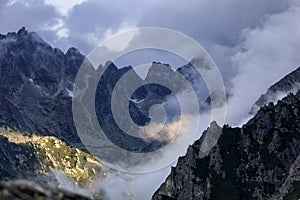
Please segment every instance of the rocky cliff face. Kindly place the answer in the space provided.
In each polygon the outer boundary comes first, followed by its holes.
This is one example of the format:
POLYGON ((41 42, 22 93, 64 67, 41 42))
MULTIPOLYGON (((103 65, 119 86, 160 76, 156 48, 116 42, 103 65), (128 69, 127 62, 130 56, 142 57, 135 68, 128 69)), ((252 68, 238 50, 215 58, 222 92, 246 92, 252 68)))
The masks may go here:
MULTIPOLYGON (((18 31, 0 36, 0 127, 0 131, 5 132, 4 136, 0 136, 0 153, 2 158, 0 162, 0 180, 24 179, 29 178, 37 178, 36 182, 47 182, 48 178, 47 173, 53 171, 62 170, 79 184, 89 180, 93 180, 94 175, 98 173, 99 167, 97 162, 91 162, 90 155, 84 154, 85 150, 76 132, 72 114, 72 92, 77 71, 85 58, 77 49, 71 48, 65 53, 57 48, 53 48, 34 32, 28 32, 24 27, 18 31), (7 126, 18 131, 6 131, 7 126), (37 140, 31 138, 41 138, 37 140)), ((128 148, 139 146, 145 147, 143 140, 132 140, 125 137, 121 141, 119 137, 120 131, 114 122, 110 107, 112 91, 118 80, 127 72, 133 68, 129 66, 119 69, 112 62, 105 72, 98 85, 96 97, 96 111, 99 122, 110 134, 111 140, 116 142, 120 146, 128 148)), ((158 85, 152 84, 140 88, 133 94, 129 103, 131 116, 138 125, 146 125, 149 121, 149 107, 154 104, 163 103, 171 91, 158 85)), ((177 70, 192 82, 196 79, 201 79, 200 75, 192 77, 194 68, 189 64, 177 70)), ((158 72, 159 63, 154 62, 150 70, 154 74, 158 72)), ((143 151, 147 151, 155 145, 149 144, 143 151)), ((172 119, 179 114, 173 111, 172 119)))
MULTIPOLYGON (((0 125, 18 129, 30 135, 34 133, 42 135, 54 136, 64 141, 73 146, 82 148, 80 140, 76 132, 72 114, 72 93, 74 81, 79 68, 85 58, 77 49, 71 48, 65 53, 56 48, 53 48, 45 42, 35 32, 28 32, 23 26, 17 33, 13 32, 6 35, 0 35, 0 76, 2 77, 0 81, 0 125)), ((96 97, 96 108, 98 119, 103 128, 116 133, 120 132, 113 120, 110 107, 111 96, 113 89, 119 78, 133 68, 130 66, 119 69, 111 62, 99 82, 96 97)), ((149 116, 149 107, 154 104, 159 103, 161 104, 170 93, 168 89, 153 84, 141 87, 137 92, 133 94, 132 99, 146 99, 146 101, 130 101, 130 111, 134 121, 140 125, 145 125, 150 121, 149 116)), ((198 73, 194 73, 195 69, 189 64, 178 69, 178 72, 182 74, 192 83, 196 81, 204 84, 201 77, 198 73)), ((144 141, 133 141, 126 144, 121 144, 118 146, 136 146, 144 141)), ((159 64, 154 62, 149 71, 154 75, 158 73, 156 70, 159 64)), ((195 90, 203 92, 198 96, 202 96, 203 103, 208 94, 199 89, 199 84, 195 90)), ((126 138, 121 141, 132 141, 126 138)))
MULTIPOLYGON (((62 170, 79 184, 91 179, 101 170, 100 164, 91 156, 80 150, 84 149, 77 134, 72 115, 72 92, 75 76, 84 58, 76 48, 71 48, 65 53, 47 44, 35 33, 29 32, 22 28, 18 32, 0 36, 0 126, 14 128, 20 131, 22 136, 8 135, 0 136, 0 180, 7 180, 39 176, 39 180, 51 170, 62 170), (35 132, 38 139, 32 139, 35 132), (12 137, 18 140, 13 141, 12 137)), ((299 198, 300 185, 299 170, 300 166, 299 105, 300 93, 290 94, 276 105, 270 104, 260 109, 252 120, 240 128, 232 128, 228 126, 218 127, 214 122, 201 138, 189 147, 186 156, 179 159, 178 163, 166 181, 154 195, 153 199, 295 199, 299 198), (213 133, 222 129, 222 134, 217 144, 208 155, 202 153, 204 135, 213 133)), ((110 107, 110 102, 113 88, 121 76, 133 68, 131 66, 119 69, 112 63, 105 72, 98 86, 96 97, 96 111, 99 122, 110 134, 111 140, 116 142, 120 146, 129 148, 139 146, 144 147, 143 141, 130 139, 125 137, 120 141, 118 136, 120 132, 113 119, 110 107)), ((148 85, 140 88, 133 94, 129 103, 131 116, 138 125, 146 125, 149 121, 149 107, 154 104, 161 104, 170 93, 168 89, 154 85, 148 85)), ((25 197, 29 199, 33 196, 41 199, 80 199, 85 197, 65 196, 63 192, 40 189, 33 185, 26 186, 8 183, 0 183, 0 199, 17 198, 25 197)), ((299 90, 299 68, 268 89, 267 93, 261 97, 256 104, 257 108, 264 105, 279 94, 299 90)), ((195 91, 199 91, 198 96, 200 105, 207 106, 210 102, 209 98, 205 101, 207 90, 202 93, 201 87, 192 83, 202 81, 191 64, 177 69, 192 85, 195 91)), ((158 63, 154 63, 149 71, 155 73, 158 63)), ((150 143, 146 148, 153 148, 150 143)))
POLYGON ((0 165, 0 176, 2 180, 19 179, 30 177, 30 176, 38 174, 38 171, 41 170, 41 166, 34 152, 35 152, 33 147, 24 145, 20 145, 14 144, 9 142, 7 138, 0 136, 0 158, 1 156, 0 165))
POLYGON ((5 128, 0 128, 0 137, 4 140, 0 143, 2 146, 2 158, 0 161, 1 174, 1 179, 11 180, 12 179, 28 179, 26 178, 35 179, 37 182, 48 181, 54 178, 49 176, 51 173, 60 172, 64 173, 75 185, 83 186, 87 184, 92 184, 95 179, 102 179, 107 172, 103 170, 103 166, 99 161, 99 159, 84 152, 79 149, 73 148, 55 137, 31 135, 33 136, 26 136, 20 132, 5 128))
MULTIPOLYGON (((275 105, 271 103, 267 106, 261 108, 251 120, 240 128, 232 128, 228 126, 224 126, 220 137, 216 145, 208 155, 202 158, 200 150, 202 144, 203 136, 191 146, 188 149, 186 156, 179 159, 178 163, 166 180, 156 192, 153 196, 153 199, 182 199, 186 200, 207 199, 298 199, 300 195, 300 115, 300 90, 296 95, 290 94, 275 105)), ((216 128, 213 124, 208 130, 216 128)))
POLYGON ((270 102, 275 102, 279 100, 285 96, 290 92, 295 93, 300 89, 300 67, 298 67, 298 68, 282 78, 282 79, 277 82, 270 87, 268 89, 266 93, 261 95, 259 99, 255 102, 250 111, 251 114, 255 114, 259 109, 261 107, 268 104, 270 102))
POLYGON ((1 78, 0 83, 0 125, 18 129, 29 134, 36 133, 43 135, 53 135, 75 146, 80 146, 80 141, 76 133, 71 113, 71 100, 73 84, 76 73, 84 58, 77 49, 71 48, 65 54, 58 49, 52 47, 45 42, 34 32, 28 32, 24 27, 16 33, 9 33, 6 35, 0 35, 0 74, 1 78))

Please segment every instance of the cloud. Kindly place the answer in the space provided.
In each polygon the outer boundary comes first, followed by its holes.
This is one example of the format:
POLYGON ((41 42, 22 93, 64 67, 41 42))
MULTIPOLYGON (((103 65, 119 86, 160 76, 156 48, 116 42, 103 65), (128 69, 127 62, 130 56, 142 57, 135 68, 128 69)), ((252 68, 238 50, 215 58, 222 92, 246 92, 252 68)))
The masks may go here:
POLYGON ((218 0, 208 1, 200 1, 192 0, 188 2, 155 0, 146 3, 135 0, 128 2, 117 0, 112 3, 102 0, 74 0, 66 2, 57 0, 52 1, 48 0, 40 0, 20 1, 10 0, 14 5, 23 5, 17 9, 12 10, 12 6, 5 9, 7 14, 3 17, 8 23, 2 23, 0 31, 5 32, 15 30, 24 25, 31 30, 38 31, 48 42, 65 50, 70 46, 74 46, 78 48, 86 54, 91 50, 101 41, 106 37, 119 31, 135 27, 156 26, 171 28, 187 34, 203 44, 212 55, 220 66, 226 66, 221 68, 222 73, 227 76, 230 76, 230 61, 227 55, 233 53, 231 47, 235 46, 239 41, 240 33, 244 28, 255 27, 263 16, 270 13, 278 13, 285 9, 287 5, 286 1, 274 0, 250 1, 231 0, 224 2, 218 0), (18 13, 26 12, 26 17, 18 13), (39 6, 40 13, 34 10, 39 6), (50 17, 49 13, 50 9, 52 13, 50 17), (28 12, 26 11, 33 10, 33 12, 28 12), (34 17, 33 23, 30 23, 34 17))
POLYGON ((30 4, 30 6, 19 2, 17 2, 9 6, 7 5, 1 7, 0 16, 1 14, 0 21, 0 31, 4 33, 8 31, 15 31, 22 27, 22 26, 26 26, 28 29, 35 30, 39 30, 41 26, 45 23, 56 17, 56 14, 54 8, 46 6, 42 3, 42 2, 38 1, 33 5, 30 4))
POLYGON ((82 3, 88 1, 86 0, 70 0, 66 1, 56 0, 44 0, 45 4, 48 5, 54 6, 61 15, 66 16, 71 9, 76 5, 80 5, 82 3))
POLYGON ((46 41, 50 42, 50 44, 54 45, 56 44, 55 40, 57 39, 57 34, 56 30, 50 30, 45 28, 45 27, 56 24, 59 17, 54 7, 45 5, 41 0, 32 0, 28 1, 1 1, 0 6, 0 32, 4 34, 8 32, 15 31, 19 30, 23 25, 29 30, 38 32, 46 41))
POLYGON ((121 174, 116 172, 112 172, 108 178, 103 181, 99 182, 97 189, 104 191, 104 198, 108 200, 122 199, 126 200, 130 200, 134 199, 139 200, 151 199, 154 192, 167 177, 171 170, 170 168, 165 168, 157 172, 142 174, 127 174, 123 173, 121 174))
POLYGON ((192 0, 187 2, 183 1, 178 1, 166 0, 153 7, 146 12, 138 24, 138 26, 157 26, 169 28, 182 32, 190 36, 203 45, 210 54, 220 68, 220 70, 225 79, 232 78, 234 72, 232 68, 230 58, 235 52, 235 46, 239 44, 241 31, 247 28, 255 28, 266 15, 283 12, 288 6, 287 1, 275 0, 265 0, 259 1, 247 0, 243 1, 237 0, 219 1, 221 0, 204 1, 192 0))
POLYGON ((189 125, 189 121, 188 116, 182 115, 176 120, 168 124, 153 124, 146 127, 146 134, 148 137, 152 137, 152 139, 162 142, 170 142, 174 139, 180 139, 188 130, 189 125), (157 134, 158 130, 159 130, 163 131, 159 134, 157 134))
POLYGON ((218 0, 206 1, 202 1, 192 0, 187 3, 178 1, 175 3, 171 0, 161 1, 161 2, 146 13, 144 15, 139 24, 142 26, 160 26, 174 29, 187 34, 201 41, 210 42, 217 44, 229 46, 235 46, 239 40, 240 31, 245 28, 254 27, 258 24, 261 18, 268 14, 277 13, 282 11, 287 8, 288 3, 278 0, 268 0, 256 1, 248 0, 244 1, 236 0, 222 1, 218 0))
POLYGON ((300 14, 300 7, 291 3, 291 7, 285 12, 268 16, 262 25, 253 29, 245 29, 243 32, 243 36, 244 40, 241 44, 241 50, 232 57, 232 60, 238 72, 237 76, 232 81, 233 86, 232 91, 233 97, 230 101, 228 108, 228 122, 232 124, 237 123, 242 119, 246 117, 251 107, 261 94, 265 93, 268 87, 293 70, 300 64, 300 58, 298 52, 300 45, 300 26, 299 22, 300 14))
MULTIPOLYGON (((121 35, 117 41, 113 39, 114 40, 108 40, 105 44, 109 51, 121 52, 125 50, 129 45, 134 37, 139 34, 139 31, 130 31, 121 35)), ((117 32, 120 32, 127 29, 126 25, 125 25, 120 28, 119 29, 117 32)), ((106 34, 108 35, 107 37, 113 33, 109 32, 106 34)))
POLYGON ((63 38, 68 38, 69 36, 69 29, 65 28, 65 25, 62 19, 61 18, 57 18, 55 19, 49 23, 48 23, 41 27, 42 30, 46 31, 55 32, 57 37, 53 42, 55 42, 63 38))
POLYGON ((69 14, 65 21, 67 27, 70 31, 70 35, 69 39, 71 43, 86 53, 90 51, 101 41, 107 37, 119 31, 123 31, 131 28, 135 28, 138 21, 141 17, 143 12, 147 7, 149 5, 153 5, 158 0, 146 3, 135 0, 128 2, 117 0, 112 3, 107 3, 107 1, 102 0, 98 1, 94 0, 90 0, 79 5, 75 6, 69 14))

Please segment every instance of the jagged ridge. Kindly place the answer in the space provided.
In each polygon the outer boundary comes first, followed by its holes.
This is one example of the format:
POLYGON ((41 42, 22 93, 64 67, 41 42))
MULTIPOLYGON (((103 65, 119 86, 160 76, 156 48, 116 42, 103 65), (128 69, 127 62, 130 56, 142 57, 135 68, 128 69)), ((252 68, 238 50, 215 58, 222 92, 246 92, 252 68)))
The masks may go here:
POLYGON ((186 156, 179 159, 178 163, 166 180, 156 192, 152 199, 238 199, 278 199, 282 198, 294 200, 300 198, 300 192, 299 188, 300 182, 300 112, 300 91, 295 95, 291 94, 282 100, 278 102, 276 106, 272 103, 260 109, 256 115, 246 124, 241 128, 232 128, 228 126, 224 126, 220 137, 217 144, 207 156, 203 158, 199 158, 201 143, 204 136, 189 147, 186 156))
POLYGON ((261 95, 257 101, 255 102, 250 111, 250 114, 253 114, 259 110, 259 108, 271 102, 275 103, 276 102, 286 95, 291 92, 293 93, 297 92, 300 88, 300 67, 298 67, 298 68, 287 75, 285 76, 277 82, 270 87, 268 89, 266 93, 261 95))

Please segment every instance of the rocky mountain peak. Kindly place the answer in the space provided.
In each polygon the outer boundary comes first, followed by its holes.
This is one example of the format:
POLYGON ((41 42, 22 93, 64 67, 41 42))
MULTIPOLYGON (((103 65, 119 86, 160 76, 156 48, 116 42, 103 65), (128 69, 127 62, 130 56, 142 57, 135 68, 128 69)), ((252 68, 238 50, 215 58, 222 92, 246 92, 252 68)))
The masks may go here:
POLYGON ((285 96, 290 93, 290 92, 295 93, 300 89, 300 67, 297 68, 290 73, 286 75, 276 83, 269 87, 265 94, 262 94, 256 102, 255 102, 250 111, 251 115, 258 111, 260 107, 266 105, 270 102, 276 103, 277 101, 285 96))
POLYGON ((232 199, 282 199, 295 200, 300 197, 299 187, 300 179, 300 113, 300 90, 295 94, 290 94, 281 100, 275 105, 273 103, 261 108, 253 118, 240 128, 233 128, 226 126, 222 127, 222 132, 218 141, 211 151, 205 156, 201 156, 201 149, 204 139, 209 131, 215 132, 219 129, 214 126, 203 133, 202 137, 198 140, 189 148, 185 157, 180 158, 177 165, 172 171, 170 175, 153 196, 153 199, 232 199))
POLYGON ((18 30, 17 34, 20 36, 23 36, 28 34, 28 32, 24 26, 22 28, 18 30))
POLYGON ((72 56, 81 55, 80 51, 74 47, 72 47, 68 49, 66 53, 66 55, 72 56))
POLYGON ((38 34, 34 32, 30 32, 24 27, 23 27, 16 32, 10 32, 6 35, 1 35, 0 40, 0 41, 2 48, 5 43, 7 47, 11 45, 16 48, 17 47, 22 48, 35 47, 38 45, 43 45, 49 47, 50 47, 38 34))

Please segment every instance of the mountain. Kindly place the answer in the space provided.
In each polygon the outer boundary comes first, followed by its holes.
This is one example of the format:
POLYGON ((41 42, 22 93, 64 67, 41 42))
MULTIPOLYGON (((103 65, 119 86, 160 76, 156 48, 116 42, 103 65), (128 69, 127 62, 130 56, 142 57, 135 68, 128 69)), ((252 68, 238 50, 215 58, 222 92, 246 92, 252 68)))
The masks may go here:
MULTIPOLYGON (((2 77, 0 81, 0 126, 5 126, 19 130, 29 135, 36 134, 44 136, 53 136, 65 142, 69 145, 79 148, 86 151, 79 138, 77 132, 73 119, 72 110, 72 92, 76 75, 81 65, 85 58, 77 49, 71 48, 65 53, 56 48, 53 48, 48 44, 34 32, 29 32, 23 27, 17 33, 13 32, 4 35, 0 35, 0 76, 2 77)), ((144 140, 136 138, 122 132, 114 120, 111 110, 111 98, 114 87, 124 74, 133 69, 131 66, 120 68, 111 63, 106 69, 98 84, 95 101, 96 105, 96 113, 101 126, 108 134, 109 139, 117 145, 123 148, 132 149, 143 152, 154 150, 164 144, 155 144, 156 141, 145 142, 144 140), (124 138, 120 139, 120 135, 124 138)), ((132 96, 129 110, 133 120, 139 125, 145 125, 150 122, 149 113, 149 108, 155 104, 162 104, 170 95, 174 95, 175 91, 171 91, 165 87, 157 84, 149 84, 139 88, 132 96), (137 101, 142 99, 146 101, 137 101)), ((180 73, 191 83, 191 85, 198 94, 199 103, 206 105, 204 97, 208 97, 208 92, 200 74, 196 73, 196 70, 190 63, 176 70, 180 73), (195 82, 200 84, 196 85, 195 82)), ((173 108, 167 107, 168 117, 169 121, 175 120, 179 115, 180 111, 173 108)), ((160 76, 158 69, 162 63, 153 62, 148 74, 160 76)), ((134 71, 136 78, 142 80, 134 71)), ((91 76, 95 76, 95 72, 91 71, 91 76)), ((86 84, 90 84, 90 79, 88 79, 86 84)))
MULTIPOLYGON (((8 127, 19 131, 28 136, 35 134, 41 136, 52 136, 63 141, 68 145, 87 151, 80 141, 73 119, 72 110, 72 92, 76 75, 85 58, 77 49, 71 48, 65 53, 56 48, 53 48, 34 32, 29 32, 23 27, 19 31, 0 36, 0 127, 8 127)), ((136 151, 148 151, 159 147, 160 143, 146 142, 142 139, 136 138, 122 132, 114 120, 110 105, 112 93, 116 84, 124 74, 133 69, 131 66, 119 68, 111 62, 107 67, 103 75, 98 84, 95 101, 96 107, 96 113, 100 124, 106 132, 109 139, 117 145, 128 150, 137 149, 136 151)), ((131 100, 129 101, 130 107, 129 111, 134 121, 140 125, 145 125, 150 122, 149 113, 149 108, 155 104, 162 104, 167 96, 172 92, 168 89, 156 84, 149 84, 139 88, 132 96, 131 100), (135 100, 145 99, 145 101, 135 101, 135 100)), ((149 71, 153 75, 157 75, 160 63, 153 63, 149 71)), ((96 73, 92 70, 90 76, 94 77, 96 73)), ((141 80, 134 70, 135 78, 141 80)), ((85 83, 90 84, 90 79, 85 83)), ((189 74, 187 69, 185 73, 189 74)), ((176 116, 176 112, 172 117, 176 116)))
POLYGON ((201 147, 203 144, 203 139, 210 130, 219 129, 214 122, 209 129, 203 133, 200 139, 187 149, 187 154, 183 157, 179 158, 177 166, 172 169, 171 173, 153 196, 153 200, 174 199, 219 199, 281 199, 294 200, 299 199, 300 195, 300 90, 295 95, 291 93, 276 104, 271 103, 261 108, 253 118, 240 128, 233 128, 226 125, 222 128, 222 133, 216 145, 207 156, 202 157, 201 147))
MULTIPOLYGON (((54 172, 61 171, 76 185, 90 185, 93 180, 106 177, 107 173, 98 159, 88 154, 80 140, 73 120, 72 109, 73 88, 76 75, 85 57, 76 48, 71 48, 65 53, 57 48, 53 48, 34 32, 29 32, 23 27, 17 33, 13 32, 5 35, 0 35, 0 76, 0 180, 8 181, 19 179, 29 179, 44 186, 59 180, 54 172)), ((300 160, 299 156, 300 146, 299 126, 300 92, 296 93, 299 81, 299 68, 274 85, 256 102, 255 107, 261 107, 253 118, 241 128, 234 128, 227 126, 219 127, 216 123, 212 123, 209 129, 203 133, 201 138, 188 148, 186 156, 181 157, 164 184, 153 194, 153 199, 294 199, 300 198, 300 180, 299 176, 300 160), (219 131, 223 132, 216 145, 208 155, 202 151, 206 137, 219 131), (265 106, 268 102, 277 100, 279 96, 291 91, 295 94, 290 94, 275 105, 271 103, 265 106)), ((115 121, 110 107, 113 90, 118 81, 128 72, 134 68, 130 66, 120 68, 109 62, 98 84, 95 99, 95 106, 97 118, 107 137, 118 146, 129 151, 142 152, 153 151, 165 143, 156 141, 147 141, 124 134, 115 121)), ((175 92, 157 84, 147 84, 137 89, 128 100, 130 116, 135 123, 141 126, 150 123, 149 108, 155 104, 164 104, 175 92)), ((54 198, 58 199, 66 195, 72 195, 69 199, 77 199, 84 198, 65 193, 57 189, 42 188, 27 183, 1 182, 0 187, 0 199, 14 198, 18 195, 27 196, 35 196, 36 192, 49 199, 54 198)), ((176 70, 184 76, 197 94, 199 104, 201 108, 210 106, 210 99, 204 82, 191 63, 189 63, 176 70)), ((168 116, 167 123, 173 120, 180 115, 179 111, 170 106, 165 106, 168 116)), ((157 69, 162 64, 153 62, 148 74, 162 76, 157 69)), ((86 82, 87 86, 93 81, 88 79, 86 82)), ((138 74, 133 75, 139 80, 138 74)), ((98 74, 91 71, 91 75, 98 74)))
POLYGON ((21 132, 12 130, 8 128, 0 128, 0 153, 1 157, 0 164, 0 180, 8 180, 29 179, 37 183, 46 184, 58 183, 53 185, 59 185, 58 181, 59 177, 54 173, 61 172, 67 176, 69 180, 69 182, 83 187, 88 184, 92 184, 94 180, 99 179, 97 180, 105 179, 107 172, 104 167, 99 161, 99 159, 88 154, 80 150, 69 146, 60 140, 54 137, 33 135, 29 137, 25 135, 21 132))
POLYGON ((0 74, 1 78, 0 83, 0 125, 18 129, 29 134, 37 133, 43 135, 55 136, 65 141, 69 144, 80 147, 80 140, 76 133, 76 131, 71 113, 72 112, 71 93, 76 73, 84 58, 75 48, 70 48, 65 54, 57 48, 53 48, 45 42, 34 32, 28 32, 24 27, 16 33, 15 32, 5 35, 0 35, 0 74))
POLYGON ((24 181, 19 181, 17 182, 0 182, 0 199, 2 200, 6 199, 21 200, 71 200, 90 200, 90 198, 82 196, 82 195, 75 194, 59 189, 55 189, 46 187, 42 187, 33 183, 28 182, 24 181))
MULTIPOLYGON (((78 71, 85 58, 76 48, 69 48, 66 53, 47 44, 37 33, 27 31, 24 26, 18 31, 9 33, 5 35, 0 34, 0 153, 1 157, 0 164, 0 180, 9 180, 28 179, 40 184, 50 184, 57 179, 53 173, 57 171, 62 171, 77 185, 85 184, 89 180, 94 180, 96 174, 104 175, 102 167, 94 157, 88 154, 79 137, 73 120, 72 109, 72 102, 74 82, 78 71)), ((110 106, 111 98, 114 87, 123 75, 134 68, 130 66, 119 68, 110 62, 99 82, 97 88, 95 101, 97 118, 100 124, 106 132, 110 140, 122 148, 139 152, 150 152, 165 144, 159 141, 146 141, 123 133, 114 120, 110 106)), ((150 122, 149 109, 153 104, 163 104, 166 99, 175 92, 157 84, 148 84, 139 88, 134 92, 129 100, 129 111, 132 118, 138 125, 145 125, 150 122)), ((196 88, 193 82, 198 82, 203 78, 198 74, 194 74, 196 68, 189 64, 176 70, 181 74, 199 91, 199 84, 196 88)), ((177 118, 181 112, 171 107, 166 107, 169 122, 177 118)), ((148 74, 161 76, 158 69, 162 63, 153 62, 148 74)), ((134 72, 137 79, 143 80, 134 72)), ((167 66, 171 71, 170 65, 163 64, 167 66)), ((90 80, 86 80, 88 85, 90 80)))
POLYGON ((279 100, 291 92, 293 93, 297 92, 300 88, 300 67, 299 67, 293 71, 274 84, 270 87, 268 89, 266 93, 261 95, 257 101, 255 102, 250 111, 250 114, 253 114, 257 112, 259 108, 263 106, 268 104, 270 102, 275 102, 279 100))
POLYGON ((38 174, 38 170, 41 170, 41 165, 38 161, 34 148, 31 146, 19 145, 12 143, 10 143, 6 137, 0 136, 0 154, 1 158, 0 163, 0 174, 1 180, 22 179, 29 177, 31 177, 38 174))

